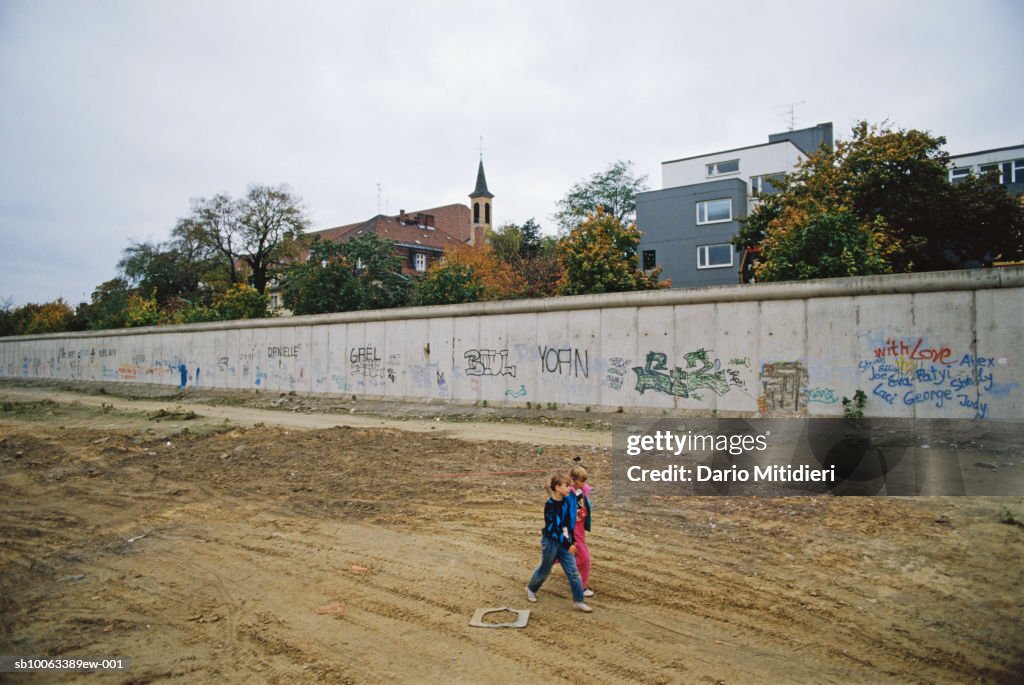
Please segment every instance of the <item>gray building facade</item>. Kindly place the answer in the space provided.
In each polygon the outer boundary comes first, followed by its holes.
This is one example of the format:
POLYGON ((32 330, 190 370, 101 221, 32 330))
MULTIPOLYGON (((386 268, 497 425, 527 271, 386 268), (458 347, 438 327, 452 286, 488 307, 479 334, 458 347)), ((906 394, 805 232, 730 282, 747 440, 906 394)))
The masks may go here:
POLYGON ((659 266, 662 270, 660 277, 670 279, 674 288, 685 288, 739 283, 740 252, 730 243, 740 230, 740 222, 755 206, 754 192, 773 193, 772 179, 793 170, 797 164, 823 146, 830 149, 833 143, 832 123, 824 123, 810 128, 771 134, 767 143, 667 161, 662 164, 662 189, 637 194, 637 225, 643 235, 638 248, 642 268, 646 271, 659 266))
POLYGON ((673 287, 695 287, 738 283, 739 253, 730 242, 739 230, 739 219, 746 217, 748 184, 739 178, 716 181, 637 194, 637 226, 644 232, 639 247, 642 268, 649 270, 655 265, 662 267, 661 279, 670 278, 673 287), (727 221, 721 218, 725 209, 725 200, 729 203, 727 221))

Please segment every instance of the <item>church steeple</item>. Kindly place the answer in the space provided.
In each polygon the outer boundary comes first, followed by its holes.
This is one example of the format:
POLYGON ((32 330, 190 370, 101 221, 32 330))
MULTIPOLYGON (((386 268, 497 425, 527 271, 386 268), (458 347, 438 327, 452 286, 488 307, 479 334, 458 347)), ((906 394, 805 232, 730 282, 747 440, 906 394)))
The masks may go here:
POLYGON ((475 190, 470 194, 470 198, 482 197, 491 198, 495 197, 488 190, 485 175, 482 159, 482 156, 479 163, 475 190))
POLYGON ((472 226, 474 237, 479 227, 483 232, 490 229, 492 225, 492 202, 494 195, 488 191, 481 154, 475 189, 469 196, 472 207, 472 226))

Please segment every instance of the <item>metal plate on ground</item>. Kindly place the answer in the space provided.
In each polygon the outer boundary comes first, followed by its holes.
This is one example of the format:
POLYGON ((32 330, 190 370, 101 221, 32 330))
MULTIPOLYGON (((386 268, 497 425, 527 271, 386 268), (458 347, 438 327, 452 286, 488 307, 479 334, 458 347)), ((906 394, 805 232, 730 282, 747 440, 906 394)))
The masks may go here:
POLYGON ((476 610, 469 624, 470 626, 488 628, 522 628, 526 627, 530 614, 530 610, 519 610, 508 607, 499 607, 495 608, 481 608, 476 610), (515 621, 503 623, 484 623, 483 618, 488 614, 506 611, 514 613, 517 617, 515 621))

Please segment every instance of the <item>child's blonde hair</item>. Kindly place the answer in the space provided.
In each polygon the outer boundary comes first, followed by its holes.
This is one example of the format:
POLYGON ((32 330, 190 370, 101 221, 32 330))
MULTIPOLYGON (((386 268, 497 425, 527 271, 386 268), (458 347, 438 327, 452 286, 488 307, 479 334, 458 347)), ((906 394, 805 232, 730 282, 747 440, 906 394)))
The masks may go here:
POLYGON ((588 477, 588 471, 581 465, 576 465, 570 470, 569 475, 571 479, 575 482, 583 483, 587 481, 588 477))
POLYGON ((562 473, 553 473, 546 488, 549 495, 553 495, 555 488, 559 485, 570 485, 572 484, 569 478, 562 473))

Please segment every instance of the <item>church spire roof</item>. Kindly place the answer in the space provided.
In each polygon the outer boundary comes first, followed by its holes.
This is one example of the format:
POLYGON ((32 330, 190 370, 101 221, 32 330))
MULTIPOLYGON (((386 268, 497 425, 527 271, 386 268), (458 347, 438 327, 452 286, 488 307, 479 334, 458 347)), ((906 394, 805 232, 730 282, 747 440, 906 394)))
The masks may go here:
POLYGON ((475 190, 468 196, 471 198, 481 197, 492 198, 495 196, 488 191, 484 170, 482 159, 482 156, 479 163, 475 190))

